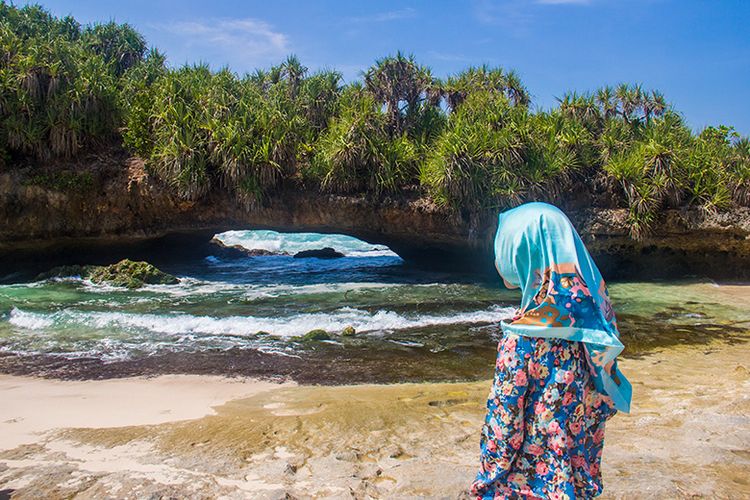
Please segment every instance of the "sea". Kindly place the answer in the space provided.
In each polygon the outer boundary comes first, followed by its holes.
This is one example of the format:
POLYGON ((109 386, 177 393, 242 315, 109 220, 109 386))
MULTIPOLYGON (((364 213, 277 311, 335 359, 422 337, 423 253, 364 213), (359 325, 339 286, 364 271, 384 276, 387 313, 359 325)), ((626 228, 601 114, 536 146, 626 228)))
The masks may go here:
MULTIPOLYGON (((449 273, 410 266, 387 247, 374 245, 346 235, 249 230, 224 232, 215 236, 225 244, 270 251, 272 255, 223 257, 211 255, 178 259, 159 266, 180 279, 177 285, 149 285, 134 290, 95 283, 73 276, 0 285, 0 372, 82 379, 177 373, 202 373, 250 376, 325 384, 474 380, 492 377, 500 320, 512 317, 521 297, 516 290, 506 290, 492 269, 483 274, 449 273), (345 255, 337 259, 294 258, 295 252, 331 247, 345 255), (303 337, 313 329, 326 332, 313 341, 303 337)), ((695 277, 684 281, 610 282, 610 293, 618 316, 626 357, 673 345, 744 340, 750 326, 750 310, 744 297, 733 295, 733 286, 695 277)))

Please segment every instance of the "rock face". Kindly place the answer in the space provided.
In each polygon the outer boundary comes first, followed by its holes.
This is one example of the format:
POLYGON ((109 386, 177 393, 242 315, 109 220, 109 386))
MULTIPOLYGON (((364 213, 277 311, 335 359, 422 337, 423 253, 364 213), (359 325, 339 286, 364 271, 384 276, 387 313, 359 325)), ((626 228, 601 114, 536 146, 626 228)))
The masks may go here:
MULTIPOLYGON (((374 244, 384 244, 411 264, 452 269, 471 268, 494 273, 491 244, 496 227, 497 213, 463 213, 439 208, 415 194, 382 199, 324 194, 297 186, 281 187, 253 210, 245 208, 223 193, 213 193, 199 201, 183 201, 173 195, 169 187, 146 175, 141 161, 124 156, 100 164, 96 158, 80 168, 90 168, 92 181, 87 191, 63 192, 33 184, 31 171, 13 170, 0 174, 0 278, 11 276, 27 266, 39 266, 40 259, 61 264, 111 262, 113 258, 137 258, 154 262, 153 255, 160 252, 171 259, 176 252, 199 251, 210 254, 208 242, 215 233, 236 229, 264 229, 347 234, 374 244), (167 243, 175 235, 181 235, 178 243, 167 243), (93 258, 82 260, 85 253, 93 258)), ((564 209, 578 229, 606 277, 669 277, 697 275, 738 279, 750 277, 750 208, 739 208, 726 213, 707 214, 697 210, 665 210, 653 235, 639 242, 628 237, 627 210, 586 206, 571 199, 564 209)))
POLYGON ((78 276, 89 279, 93 282, 115 286, 127 287, 132 289, 139 288, 147 284, 176 284, 180 281, 175 277, 158 269, 147 262, 137 262, 126 259, 108 266, 82 266, 78 265, 60 266, 38 276, 37 279, 47 279, 55 277, 61 277, 78 276))
POLYGON ((309 258, 332 259, 340 258, 344 257, 344 254, 339 252, 334 249, 330 247, 324 247, 326 248, 318 249, 304 250, 299 252, 294 255, 294 258, 309 258))

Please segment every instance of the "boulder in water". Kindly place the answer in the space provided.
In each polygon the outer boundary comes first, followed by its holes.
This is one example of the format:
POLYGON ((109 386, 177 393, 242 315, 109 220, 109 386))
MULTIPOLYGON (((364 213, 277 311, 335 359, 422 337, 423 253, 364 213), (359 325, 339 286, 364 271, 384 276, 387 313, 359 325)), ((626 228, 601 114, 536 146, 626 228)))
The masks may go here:
POLYGON ((321 329, 314 329, 300 337, 297 338, 303 342, 307 341, 330 340, 330 336, 325 330, 321 329))
POLYGON ((125 259, 117 263, 107 266, 82 266, 78 265, 57 267, 45 273, 40 274, 37 279, 47 279, 55 277, 61 277, 78 276, 89 279, 95 283, 102 283, 114 286, 120 286, 133 289, 142 287, 146 284, 175 284, 180 281, 174 276, 163 272, 147 262, 125 259))
POLYGON ((175 276, 161 271, 151 264, 141 261, 132 261, 127 258, 117 263, 107 266, 95 267, 88 276, 90 280, 96 283, 104 283, 116 286, 123 286, 129 288, 139 288, 147 284, 177 284, 179 281, 175 276))
POLYGON ((344 257, 344 254, 330 247, 324 247, 326 248, 318 249, 304 250, 299 252, 294 255, 294 258, 312 258, 329 259, 340 258, 344 257))
POLYGON ((355 335, 356 331, 354 327, 350 325, 348 325, 342 330, 341 335, 346 337, 355 335))
POLYGON ((240 245, 228 245, 219 239, 215 237, 210 240, 209 244, 211 245, 211 253, 222 258, 239 258, 251 256, 284 255, 289 255, 285 252, 276 252, 264 249, 249 249, 240 245))

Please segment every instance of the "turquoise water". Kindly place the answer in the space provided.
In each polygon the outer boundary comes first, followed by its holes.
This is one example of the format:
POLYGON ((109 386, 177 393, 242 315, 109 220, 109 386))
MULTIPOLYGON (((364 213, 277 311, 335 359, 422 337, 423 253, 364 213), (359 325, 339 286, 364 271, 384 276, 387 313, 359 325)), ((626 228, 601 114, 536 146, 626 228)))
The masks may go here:
MULTIPOLYGON (((219 236, 227 244, 291 253, 330 245, 347 256, 338 260, 295 259, 287 254, 226 259, 211 256, 161 267, 179 277, 180 284, 148 286, 136 291, 95 284, 76 277, 0 286, 0 370, 80 377, 115 376, 138 373, 197 372, 204 373, 278 375, 322 382, 467 379, 486 376, 491 369, 494 347, 499 337, 498 321, 511 316, 519 296, 498 283, 472 276, 407 269, 399 257, 382 246, 371 245, 347 236, 303 234, 283 235, 269 231, 233 231, 219 236), (298 338, 313 329, 324 329, 331 340, 304 342, 298 338), (353 337, 341 337, 341 332, 350 325, 357 331, 353 337)), ((710 282, 680 282, 676 283, 612 283, 611 291, 625 341, 631 355, 669 343, 704 342, 716 338, 740 338, 750 324, 750 314, 744 298, 710 282)))

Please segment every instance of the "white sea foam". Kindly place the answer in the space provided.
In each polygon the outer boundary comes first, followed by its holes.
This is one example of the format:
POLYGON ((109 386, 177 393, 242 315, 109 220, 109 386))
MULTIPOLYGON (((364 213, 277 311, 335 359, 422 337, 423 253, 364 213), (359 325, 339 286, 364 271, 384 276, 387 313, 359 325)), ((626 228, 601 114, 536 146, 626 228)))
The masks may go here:
POLYGON ((55 323, 54 315, 23 311, 14 307, 10 312, 9 323, 19 327, 31 330, 38 330, 52 327, 55 323))
POLYGON ((245 231, 228 231, 215 236, 226 245, 239 245, 249 249, 260 249, 279 253, 284 252, 292 254, 305 250, 318 249, 326 247, 331 247, 347 256, 356 257, 369 257, 384 256, 397 257, 397 255, 385 246, 367 243, 351 236, 338 234, 302 233, 283 233, 267 230, 249 230, 245 231))
POLYGON ((298 314, 285 317, 232 316, 226 317, 199 316, 187 314, 141 314, 120 312, 63 310, 48 314, 28 312, 15 308, 11 311, 9 322, 15 326, 30 330, 44 330, 59 326, 85 326, 89 328, 104 329, 114 328, 124 330, 146 331, 169 336, 198 335, 222 335, 247 336, 262 331, 281 337, 292 337, 301 335, 313 329, 323 329, 330 332, 338 332, 351 325, 359 332, 389 331, 429 326, 469 323, 493 323, 512 316, 513 308, 494 306, 484 310, 442 315, 407 315, 385 310, 373 312, 347 307, 328 312, 298 314))

